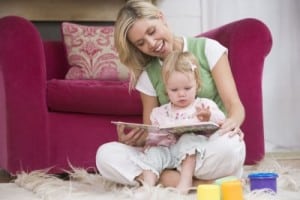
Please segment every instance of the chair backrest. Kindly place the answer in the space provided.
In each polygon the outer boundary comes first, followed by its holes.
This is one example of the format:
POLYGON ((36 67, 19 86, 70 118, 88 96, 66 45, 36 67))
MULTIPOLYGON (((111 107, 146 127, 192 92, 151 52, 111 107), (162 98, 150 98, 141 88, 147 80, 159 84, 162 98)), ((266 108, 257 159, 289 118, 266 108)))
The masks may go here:
POLYGON ((56 79, 64 79, 65 75, 70 67, 70 65, 68 64, 65 47, 63 43, 63 41, 45 41, 43 42, 44 48, 46 65, 47 73, 47 80, 56 79))

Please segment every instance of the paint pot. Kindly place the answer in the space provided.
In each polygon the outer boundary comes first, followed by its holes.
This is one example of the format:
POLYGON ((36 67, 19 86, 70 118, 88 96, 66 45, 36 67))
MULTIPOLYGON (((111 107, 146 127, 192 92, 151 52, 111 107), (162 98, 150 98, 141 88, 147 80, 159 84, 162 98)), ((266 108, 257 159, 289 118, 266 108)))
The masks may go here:
POLYGON ((273 190, 276 194, 277 190, 277 182, 278 174, 274 173, 264 172, 260 172, 262 173, 252 173, 248 175, 248 177, 250 181, 250 189, 251 191, 259 189, 268 189, 273 190))
POLYGON ((243 200, 243 190, 241 181, 237 180, 233 181, 230 181, 222 183, 221 187, 222 199, 223 200, 243 200))
POLYGON ((215 184, 200 184, 202 185, 198 185, 197 190, 197 200, 220 200, 221 196, 220 195, 220 186, 215 184))

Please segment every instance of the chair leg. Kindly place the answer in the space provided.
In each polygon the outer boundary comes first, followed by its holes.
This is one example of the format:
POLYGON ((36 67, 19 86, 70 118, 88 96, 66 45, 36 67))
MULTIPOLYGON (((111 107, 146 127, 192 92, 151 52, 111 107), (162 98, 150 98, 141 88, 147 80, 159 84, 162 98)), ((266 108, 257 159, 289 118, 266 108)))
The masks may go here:
POLYGON ((16 178, 10 174, 10 173, 3 169, 0 169, 0 183, 6 183, 10 182, 16 178))

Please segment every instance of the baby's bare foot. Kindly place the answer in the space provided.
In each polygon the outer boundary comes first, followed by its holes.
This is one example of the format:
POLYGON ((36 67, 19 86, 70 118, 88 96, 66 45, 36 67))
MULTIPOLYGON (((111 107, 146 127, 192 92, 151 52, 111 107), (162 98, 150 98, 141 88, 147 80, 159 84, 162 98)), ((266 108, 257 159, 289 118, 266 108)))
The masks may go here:
POLYGON ((176 188, 181 194, 188 194, 190 190, 191 191, 193 189, 192 186, 192 182, 189 182, 185 183, 179 183, 176 188))

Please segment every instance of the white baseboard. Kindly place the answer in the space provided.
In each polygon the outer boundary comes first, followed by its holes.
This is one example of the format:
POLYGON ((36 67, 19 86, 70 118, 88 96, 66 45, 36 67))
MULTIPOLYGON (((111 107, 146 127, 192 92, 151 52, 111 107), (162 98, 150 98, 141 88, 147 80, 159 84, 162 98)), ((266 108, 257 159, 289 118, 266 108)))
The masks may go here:
POLYGON ((266 152, 266 157, 270 157, 280 160, 300 160, 300 151, 285 151, 283 152, 266 152))

